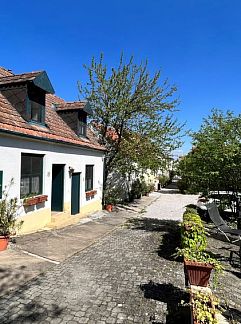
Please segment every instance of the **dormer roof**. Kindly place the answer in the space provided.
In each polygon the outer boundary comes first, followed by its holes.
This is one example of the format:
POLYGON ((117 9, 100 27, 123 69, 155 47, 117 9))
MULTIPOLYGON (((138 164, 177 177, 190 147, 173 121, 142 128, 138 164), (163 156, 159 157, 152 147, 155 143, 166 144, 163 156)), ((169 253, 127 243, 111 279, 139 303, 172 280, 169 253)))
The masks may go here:
MULTIPOLYGON (((22 116, 4 95, 4 91, 1 92, 1 86, 0 88, 0 133, 11 134, 13 135, 22 136, 43 141, 50 141, 69 145, 73 145, 86 148, 104 151, 107 150, 97 142, 98 140, 91 130, 87 126, 87 134, 86 138, 81 138, 77 136, 56 111, 56 107, 58 104, 63 107, 65 106, 69 107, 72 105, 62 99, 51 93, 46 93, 45 108, 45 120, 46 126, 36 125, 38 124, 32 124, 25 120, 22 116)), ((44 88, 39 77, 42 76, 46 80, 45 75, 42 71, 36 72, 26 73, 19 75, 13 75, 13 73, 0 67, 0 80, 2 79, 9 80, 10 84, 17 84, 17 82, 33 82, 34 80, 38 83, 34 85, 44 88)), ((75 102, 79 109, 85 109, 86 105, 88 106, 86 102, 75 102)))
POLYGON ((76 101, 72 102, 65 102, 56 104, 56 109, 59 113, 59 111, 63 111, 78 110, 86 112, 88 114, 92 115, 92 110, 89 103, 86 101, 76 101))
POLYGON ((1 76, 1 73, 0 76, 0 88, 7 86, 29 82, 33 83, 36 86, 48 93, 54 93, 54 90, 52 85, 45 71, 34 71, 36 72, 25 73, 16 75, 12 74, 12 75, 1 76))

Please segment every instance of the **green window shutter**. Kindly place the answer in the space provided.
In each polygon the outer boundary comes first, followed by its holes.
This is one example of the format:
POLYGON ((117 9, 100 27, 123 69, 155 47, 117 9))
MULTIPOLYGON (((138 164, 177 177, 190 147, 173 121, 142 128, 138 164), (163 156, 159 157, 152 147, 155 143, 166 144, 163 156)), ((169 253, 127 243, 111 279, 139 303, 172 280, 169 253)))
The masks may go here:
POLYGON ((2 198, 2 194, 3 180, 3 171, 0 171, 0 200, 2 198))

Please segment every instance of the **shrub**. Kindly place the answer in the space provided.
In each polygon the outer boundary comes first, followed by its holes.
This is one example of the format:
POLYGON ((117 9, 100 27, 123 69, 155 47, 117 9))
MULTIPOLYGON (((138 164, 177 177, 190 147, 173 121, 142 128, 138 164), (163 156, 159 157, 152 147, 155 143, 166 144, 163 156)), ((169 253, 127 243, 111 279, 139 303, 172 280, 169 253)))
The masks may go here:
POLYGON ((161 183, 162 188, 163 187, 167 185, 169 181, 169 177, 164 175, 159 176, 159 180, 158 178, 160 185, 161 183))
POLYGON ((204 226, 200 217, 197 213, 193 213, 186 211, 183 216, 183 221, 181 224, 181 236, 182 248, 189 248, 196 251, 202 251, 206 249, 207 243, 206 236, 206 232, 204 226))
MULTIPOLYGON (((16 233, 16 230, 20 229, 23 223, 23 221, 18 221, 17 218, 17 212, 19 208, 18 202, 17 198, 9 198, 8 190, 4 190, 2 199, 0 201, 0 235, 3 236, 8 236, 12 234, 12 235, 16 233)), ((10 183, 9 188, 13 183, 13 178, 10 183)))

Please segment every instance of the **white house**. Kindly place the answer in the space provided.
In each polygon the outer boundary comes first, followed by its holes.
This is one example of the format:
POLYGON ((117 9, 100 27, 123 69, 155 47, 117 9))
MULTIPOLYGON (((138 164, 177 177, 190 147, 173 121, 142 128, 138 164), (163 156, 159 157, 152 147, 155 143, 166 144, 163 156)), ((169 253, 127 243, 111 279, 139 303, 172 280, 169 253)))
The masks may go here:
POLYGON ((88 102, 66 102, 62 99, 54 95, 54 91, 45 71, 27 73, 16 75, 0 66, 0 199, 3 190, 8 187, 12 177, 15 183, 9 188, 9 197, 17 197, 23 204, 20 211, 20 217, 24 222, 21 232, 25 233, 37 230, 50 225, 76 220, 90 213, 101 209, 103 174, 103 166, 105 149, 99 145, 95 137, 87 127, 87 116, 92 113, 88 102))

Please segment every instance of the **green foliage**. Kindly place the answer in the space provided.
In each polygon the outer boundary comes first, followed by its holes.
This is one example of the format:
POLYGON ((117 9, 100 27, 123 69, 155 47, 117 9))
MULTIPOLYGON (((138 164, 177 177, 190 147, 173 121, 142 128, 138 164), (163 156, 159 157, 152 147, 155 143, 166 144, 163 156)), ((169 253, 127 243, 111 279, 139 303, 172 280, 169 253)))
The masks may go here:
POLYGON ((107 147, 108 151, 106 155, 105 167, 104 188, 106 187, 107 181, 113 172, 117 172, 123 175, 132 173, 134 171, 140 172, 148 169, 153 170, 157 170, 166 163, 166 159, 172 150, 181 145, 180 136, 180 131, 182 127, 173 116, 175 110, 178 102, 173 96, 176 91, 175 87, 169 85, 167 81, 160 82, 160 71, 156 72, 152 77, 149 73, 147 63, 135 64, 132 56, 126 64, 123 55, 121 55, 119 65, 108 70, 101 55, 100 60, 92 59, 90 66, 85 66, 89 77, 89 82, 84 86, 79 86, 80 92, 89 102, 93 111, 93 115, 91 123, 93 131, 98 135, 99 142, 107 147))
POLYGON ((131 188, 131 194, 133 197, 134 198, 140 198, 142 193, 143 187, 143 186, 142 182, 138 179, 134 180, 136 181, 133 181, 131 188))
POLYGON ((109 205, 107 204, 115 205, 122 200, 121 199, 121 198, 119 194, 119 190, 117 188, 113 188, 111 189, 106 189, 104 192, 104 205, 109 205))
POLYGON ((158 179, 159 179, 159 182, 161 185, 163 187, 168 184, 169 180, 169 177, 164 175, 160 175, 158 179))
POLYGON ((190 250, 199 251, 203 251, 206 249, 207 243, 206 236, 206 232, 203 224, 201 220, 200 216, 195 213, 186 212, 183 216, 183 221, 181 224, 181 238, 182 248, 189 248, 190 250))
MULTIPOLYGON (((23 221, 18 221, 16 217, 17 217, 17 212, 19 208, 18 202, 17 198, 9 198, 8 190, 4 190, 3 193, 2 199, 0 201, 0 235, 4 236, 8 236, 12 234, 15 234, 16 230, 20 229, 23 223, 23 221)), ((9 188, 13 183, 13 178, 10 183, 9 188)))
POLYGON ((193 140, 193 147, 192 151, 180 160, 178 167, 179 172, 182 178, 180 185, 185 190, 201 192, 206 195, 211 191, 217 191, 221 190, 230 191, 236 193, 241 190, 241 175, 240 171, 241 165, 241 115, 236 116, 230 111, 224 113, 218 110, 213 110, 211 115, 204 120, 199 131, 191 133, 193 140))
POLYGON ((181 248, 177 248, 176 256, 181 256, 190 261, 200 262, 207 263, 211 264, 214 268, 214 272, 213 283, 215 287, 218 282, 218 278, 220 274, 223 270, 223 266, 212 254, 205 251, 207 246, 206 231, 202 221, 196 210, 193 214, 192 208, 187 208, 183 215, 183 221, 180 226, 181 226, 181 244, 182 244, 181 248))
POLYGON ((193 309, 193 315, 196 321, 201 324, 209 323, 210 324, 217 324, 218 322, 215 316, 215 314, 219 313, 216 307, 219 303, 219 299, 215 296, 204 292, 198 292, 193 295, 193 301, 192 305, 193 309))

